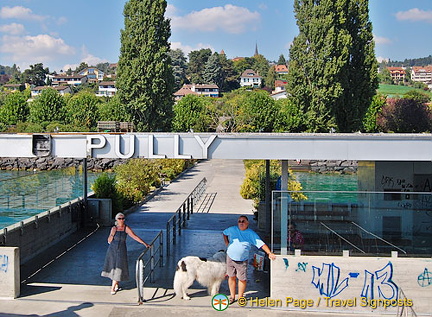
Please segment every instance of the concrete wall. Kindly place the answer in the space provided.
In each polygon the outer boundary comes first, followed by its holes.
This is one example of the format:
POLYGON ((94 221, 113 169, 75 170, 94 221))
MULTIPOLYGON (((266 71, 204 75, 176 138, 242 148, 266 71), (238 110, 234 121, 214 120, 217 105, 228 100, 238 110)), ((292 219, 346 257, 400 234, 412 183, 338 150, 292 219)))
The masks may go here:
POLYGON ((0 251, 2 246, 19 247, 21 264, 25 263, 35 256, 74 232, 79 228, 80 224, 83 203, 81 197, 70 202, 54 208, 48 211, 44 212, 13 225, 6 227, 0 235, 0 251))
POLYGON ((0 298, 17 298, 20 293, 20 270, 19 249, 15 247, 2 247, 0 250, 0 298))
POLYGON ((431 316, 432 308, 432 258, 398 258, 396 253, 393 257, 350 257, 346 254, 340 257, 320 256, 301 256, 299 252, 295 255, 279 255, 275 261, 271 261, 271 295, 269 301, 263 305, 291 310, 308 311, 358 313, 373 315, 385 314, 394 315, 405 313, 412 315, 413 310, 418 315, 424 315, 431 316))

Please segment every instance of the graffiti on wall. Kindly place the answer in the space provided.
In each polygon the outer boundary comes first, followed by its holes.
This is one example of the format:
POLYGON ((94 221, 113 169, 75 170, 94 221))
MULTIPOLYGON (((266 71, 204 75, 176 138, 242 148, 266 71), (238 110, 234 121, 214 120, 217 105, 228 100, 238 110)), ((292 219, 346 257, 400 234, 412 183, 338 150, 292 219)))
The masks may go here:
POLYGON ((429 269, 425 268, 423 272, 418 277, 418 281, 417 279, 418 284, 422 287, 426 287, 432 285, 432 273, 427 270, 429 269))
MULTIPOLYGON (((319 292, 319 294, 332 298, 338 295, 348 288, 350 279, 361 277, 361 274, 356 272, 350 272, 347 277, 341 276, 341 269, 333 263, 322 263, 322 267, 312 266, 312 284, 319 292)), ((371 299, 379 298, 382 299, 398 299, 398 292, 399 288, 396 283, 392 280, 393 276, 393 266, 390 261, 382 268, 373 272, 366 269, 364 271, 364 282, 362 292, 358 295, 371 299)), ((431 283, 432 277, 426 269, 422 278, 422 282, 431 283)), ((304 262, 298 262, 299 268, 303 265, 304 262)))
POLYGON ((9 259, 7 255, 1 255, 0 253, 0 273, 3 272, 7 273, 6 272, 8 271, 9 259))

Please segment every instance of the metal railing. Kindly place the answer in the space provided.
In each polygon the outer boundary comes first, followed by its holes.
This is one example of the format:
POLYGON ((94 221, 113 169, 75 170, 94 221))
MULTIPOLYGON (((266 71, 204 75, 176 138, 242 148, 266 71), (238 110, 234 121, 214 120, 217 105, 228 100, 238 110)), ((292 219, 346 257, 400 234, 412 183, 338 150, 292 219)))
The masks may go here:
POLYGON ((136 261, 136 281, 138 292, 138 302, 140 305, 145 301, 144 296, 144 285, 147 280, 150 279, 150 282, 154 283, 154 275, 155 269, 158 264, 161 268, 163 265, 163 231, 161 230, 158 234, 152 241, 150 244, 150 248, 148 248, 142 252, 136 261), (146 255, 150 252, 149 256, 146 255))
MULTIPOLYGON (((138 303, 141 304, 145 302, 144 295, 144 285, 150 278, 150 282, 154 282, 154 274, 157 263, 161 267, 164 265, 163 260, 163 248, 164 243, 163 238, 163 231, 162 229, 150 244, 151 248, 146 249, 138 258, 136 262, 136 283, 138 291, 138 303), (148 251, 151 254, 146 258, 148 251)), ((170 243, 176 244, 176 234, 181 235, 181 229, 185 227, 187 221, 193 213, 195 205, 201 198, 205 192, 207 180, 204 177, 200 182, 188 196, 170 219, 166 222, 166 257, 170 256, 170 243)))
POLYGON ((194 207, 203 195, 206 189, 206 185, 207 181, 204 177, 182 204, 176 211, 172 217, 167 221, 166 226, 166 234, 167 256, 171 255, 171 242, 174 246, 176 243, 176 236, 181 235, 182 227, 183 229, 186 225, 187 220, 189 220, 190 216, 194 211, 194 207))

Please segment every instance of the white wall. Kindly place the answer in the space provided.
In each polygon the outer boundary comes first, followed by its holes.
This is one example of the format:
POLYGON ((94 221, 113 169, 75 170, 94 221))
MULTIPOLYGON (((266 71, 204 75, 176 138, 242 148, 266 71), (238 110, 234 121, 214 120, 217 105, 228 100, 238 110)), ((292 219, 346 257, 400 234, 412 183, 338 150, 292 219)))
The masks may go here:
POLYGON ((370 315, 390 314, 394 316, 399 312, 408 312, 408 316, 412 316, 412 309, 418 315, 431 316, 432 310, 432 258, 356 257, 342 256, 338 257, 320 256, 281 255, 271 262, 271 300, 280 300, 280 309, 307 311, 358 313, 370 315), (391 305, 385 309, 384 305, 391 305))

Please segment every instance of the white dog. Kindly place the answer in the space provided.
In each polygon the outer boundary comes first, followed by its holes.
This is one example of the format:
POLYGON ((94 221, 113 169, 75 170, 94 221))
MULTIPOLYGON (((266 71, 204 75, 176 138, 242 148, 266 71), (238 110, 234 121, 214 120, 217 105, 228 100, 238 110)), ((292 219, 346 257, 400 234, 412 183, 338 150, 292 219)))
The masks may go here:
POLYGON ((226 273, 226 255, 225 251, 220 251, 209 258, 202 258, 194 256, 187 256, 179 260, 174 278, 174 290, 177 296, 181 296, 184 300, 190 300, 190 298, 186 292, 196 279, 202 286, 207 287, 208 293, 213 296, 218 294, 221 282, 225 279, 226 273))

